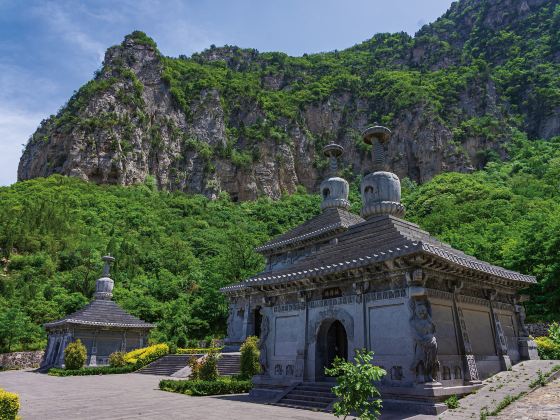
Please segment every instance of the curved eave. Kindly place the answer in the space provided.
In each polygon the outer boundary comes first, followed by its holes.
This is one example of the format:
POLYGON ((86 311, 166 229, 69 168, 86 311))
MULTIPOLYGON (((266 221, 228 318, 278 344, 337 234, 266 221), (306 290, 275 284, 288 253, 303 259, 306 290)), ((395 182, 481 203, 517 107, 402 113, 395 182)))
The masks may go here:
POLYGON ((342 223, 336 223, 314 231, 292 238, 281 241, 272 242, 256 248, 255 251, 262 254, 269 254, 282 251, 286 249, 292 248, 295 246, 301 246, 322 237, 328 237, 346 229, 342 223))
POLYGON ((496 266, 474 259, 465 258, 454 254, 444 249, 440 248, 428 243, 423 243, 422 247, 424 251, 432 255, 442 258, 446 261, 469 269, 487 274, 503 279, 532 284, 536 284, 536 277, 522 274, 496 266))
POLYGON ((150 329, 156 327, 156 324, 145 323, 141 324, 125 323, 114 323, 104 322, 88 321, 72 319, 65 319, 62 320, 44 324, 44 328, 53 328, 62 326, 66 324, 77 325, 93 326, 112 327, 125 328, 129 328, 150 329))
POLYGON ((528 276, 480 261, 473 258, 464 258, 445 249, 423 242, 416 242, 411 244, 376 252, 371 255, 308 269, 273 275, 261 275, 250 278, 241 283, 221 288, 222 292, 227 294, 236 292, 245 288, 250 288, 276 284, 285 284, 299 280, 318 277, 359 268, 364 268, 370 265, 403 256, 411 256, 418 253, 426 253, 437 258, 446 264, 460 267, 474 273, 488 275, 501 283, 503 282, 521 289, 535 283, 537 279, 533 276, 528 276))

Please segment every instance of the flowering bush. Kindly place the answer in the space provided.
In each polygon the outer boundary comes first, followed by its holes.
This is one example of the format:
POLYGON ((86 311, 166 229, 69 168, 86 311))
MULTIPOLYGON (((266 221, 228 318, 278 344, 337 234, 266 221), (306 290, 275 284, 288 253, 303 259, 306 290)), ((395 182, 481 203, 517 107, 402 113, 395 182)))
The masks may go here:
POLYGON ((159 358, 164 356, 169 353, 169 347, 166 343, 153 345, 148 347, 135 350, 129 352, 124 355, 124 361, 128 364, 134 365, 138 368, 145 366, 151 363, 159 358))
POLYGON ((538 353, 540 358, 546 360, 555 360, 560 359, 560 326, 557 322, 553 322, 549 327, 549 336, 538 337, 534 339, 534 340, 537 345, 538 353))
POLYGON ((222 349, 222 347, 210 347, 206 348, 177 348, 175 353, 178 354, 204 354, 212 351, 216 352, 220 352, 222 349))
POLYGON ((109 357, 109 365, 112 367, 123 367, 127 364, 125 360, 125 354, 124 352, 116 351, 118 352, 113 352, 109 357))
POLYGON ((14 393, 8 392, 0 388, 0 420, 15 420, 20 407, 18 395, 14 393))

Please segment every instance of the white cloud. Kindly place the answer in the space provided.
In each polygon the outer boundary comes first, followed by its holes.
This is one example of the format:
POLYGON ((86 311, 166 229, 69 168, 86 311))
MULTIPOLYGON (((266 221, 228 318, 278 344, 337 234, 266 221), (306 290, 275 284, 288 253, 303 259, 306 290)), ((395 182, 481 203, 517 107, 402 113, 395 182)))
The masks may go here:
POLYGON ((22 144, 27 142, 27 140, 37 127, 44 117, 41 113, 28 113, 27 111, 20 109, 7 108, 0 104, 0 185, 9 185, 13 183, 17 180, 17 169, 23 148, 22 144))
POLYGON ((80 6, 76 7, 75 3, 57 2, 43 2, 33 9, 34 14, 39 17, 42 21, 49 25, 49 29, 55 34, 59 36, 65 41, 78 47, 86 54, 95 54, 97 60, 101 63, 106 46, 104 45, 82 29, 80 23, 75 14, 84 10, 80 6))

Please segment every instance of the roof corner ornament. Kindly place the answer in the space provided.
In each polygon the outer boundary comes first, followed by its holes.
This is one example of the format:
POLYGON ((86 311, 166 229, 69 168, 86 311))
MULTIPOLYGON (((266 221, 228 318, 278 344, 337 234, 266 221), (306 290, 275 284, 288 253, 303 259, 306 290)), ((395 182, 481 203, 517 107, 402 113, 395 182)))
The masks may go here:
POLYGON ((373 168, 375 172, 369 174, 364 177, 361 183, 362 209, 361 213, 363 217, 367 219, 375 216, 384 215, 391 215, 397 217, 403 217, 405 211, 404 206, 400 203, 401 195, 401 188, 400 181, 397 175, 388 170, 388 165, 384 149, 384 144, 389 142, 391 131, 387 128, 379 125, 375 125, 366 129, 362 134, 364 143, 372 145, 373 168))
POLYGON ((362 133, 364 143, 372 145, 372 157, 374 165, 374 172, 388 170, 385 151, 384 148, 384 144, 388 142, 392 133, 387 127, 376 125, 373 126, 369 127, 362 133))
POLYGON ((338 208, 347 209, 351 206, 348 200, 349 189, 349 185, 347 181, 342 178, 338 177, 338 164, 337 159, 344 153, 344 148, 337 144, 332 143, 327 145, 323 149, 323 153, 329 160, 329 178, 323 181, 320 186, 321 195, 323 200, 321 204, 321 209, 324 210, 331 208, 338 208))
POLYGON ((110 266, 115 260, 116 259, 109 254, 107 255, 102 257, 102 259, 104 262, 104 266, 102 275, 104 276, 102 277, 110 277, 110 266))
POLYGON ((102 277, 96 281, 96 291, 94 295, 94 299, 107 300, 111 300, 113 295, 112 291, 114 286, 114 281, 110 277, 110 264, 114 262, 115 258, 110 255, 101 257, 104 262, 104 266, 103 270, 102 277))

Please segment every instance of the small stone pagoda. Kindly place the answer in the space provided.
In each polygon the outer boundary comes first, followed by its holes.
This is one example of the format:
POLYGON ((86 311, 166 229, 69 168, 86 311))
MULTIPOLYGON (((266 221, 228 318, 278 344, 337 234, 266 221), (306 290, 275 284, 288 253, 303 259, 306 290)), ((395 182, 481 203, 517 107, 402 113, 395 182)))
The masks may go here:
POLYGON ((535 346, 528 336, 524 323, 524 309, 519 291, 534 283, 535 278, 483 262, 435 239, 417 225, 403 219, 405 210, 400 201, 401 189, 399 178, 387 168, 384 151, 392 133, 386 127, 374 126, 364 131, 363 140, 372 146, 375 172, 364 176, 361 183, 362 216, 349 213, 348 182, 337 176, 336 158, 344 151, 340 145, 328 145, 324 151, 331 163, 331 175, 320 186, 323 213, 256 249, 266 258, 266 266, 263 272, 240 283, 222 289, 229 300, 227 348, 235 349, 250 335, 260 336, 262 374, 254 377, 255 392, 275 398, 297 383, 330 381, 324 372, 336 356, 352 360, 355 350, 365 348, 375 352, 374 363, 383 367, 388 373, 380 385, 385 407, 409 404, 417 412, 438 413, 445 409, 443 401, 451 395, 461 395, 478 389, 482 380, 523 360, 537 358, 535 346))
POLYGON ((94 299, 84 308, 61 319, 44 325, 48 334, 48 342, 41 368, 62 366, 64 362, 64 350, 68 344, 78 339, 84 344, 87 350, 87 366, 107 365, 110 354, 116 351, 129 351, 143 347, 147 344, 147 337, 150 330, 155 326, 129 314, 117 305, 112 299, 114 282, 110 277, 110 264, 115 260, 110 255, 103 257, 105 263, 103 276, 97 280, 94 299))

